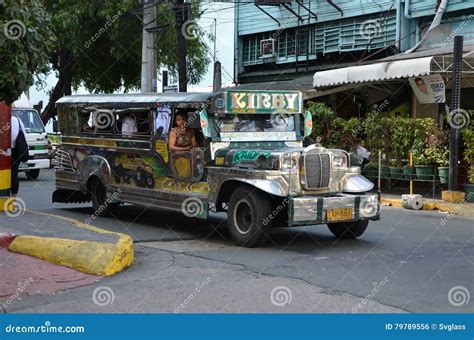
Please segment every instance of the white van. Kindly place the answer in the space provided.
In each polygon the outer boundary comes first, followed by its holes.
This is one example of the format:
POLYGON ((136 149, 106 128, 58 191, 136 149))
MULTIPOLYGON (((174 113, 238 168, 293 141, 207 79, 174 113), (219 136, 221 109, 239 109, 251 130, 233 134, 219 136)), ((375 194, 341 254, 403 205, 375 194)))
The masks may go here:
POLYGON ((12 104, 12 115, 15 116, 21 120, 24 126, 26 134, 25 136, 29 149, 29 159, 27 163, 21 163, 18 171, 24 171, 28 179, 33 180, 37 179, 41 169, 46 169, 50 168, 50 159, 49 144, 45 128, 37 111, 33 109, 28 99, 25 94, 22 94, 20 98, 12 104))

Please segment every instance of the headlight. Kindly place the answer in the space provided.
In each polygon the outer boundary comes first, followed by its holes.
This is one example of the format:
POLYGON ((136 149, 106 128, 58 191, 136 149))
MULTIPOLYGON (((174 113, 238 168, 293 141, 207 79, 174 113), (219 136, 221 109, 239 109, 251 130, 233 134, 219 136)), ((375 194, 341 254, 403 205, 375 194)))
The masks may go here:
POLYGON ((346 152, 341 150, 331 150, 333 155, 332 158, 332 168, 335 169, 346 169, 348 166, 348 156, 346 152))
MULTIPOLYGON (((281 163, 281 171, 287 172, 292 171, 292 172, 296 172, 298 168, 298 163, 297 158, 292 155, 291 157, 287 156, 282 156, 281 163)), ((299 156, 299 154, 296 155, 299 156)))

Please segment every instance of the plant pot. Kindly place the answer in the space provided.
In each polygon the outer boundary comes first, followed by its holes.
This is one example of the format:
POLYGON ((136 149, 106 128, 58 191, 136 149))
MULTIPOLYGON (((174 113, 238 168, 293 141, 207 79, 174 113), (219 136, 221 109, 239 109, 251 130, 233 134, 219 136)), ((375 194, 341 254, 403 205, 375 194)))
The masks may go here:
POLYGON ((381 168, 381 176, 382 180, 383 178, 387 179, 390 178, 391 174, 390 171, 390 167, 386 165, 382 165, 381 168))
POLYGON ((425 181, 433 180, 434 172, 434 167, 431 165, 415 165, 415 170, 417 178, 421 180, 427 180, 425 181))
MULTIPOLYGON (((409 179, 410 179, 410 176, 412 169, 409 165, 404 165, 402 169, 404 178, 409 179)), ((414 179, 416 178, 415 173, 413 170, 412 178, 414 179)))
POLYGON ((392 179, 399 179, 403 178, 404 173, 402 168, 396 167, 390 167, 390 175, 392 179))
POLYGON ((378 171, 377 167, 371 164, 369 164, 363 168, 362 171, 362 175, 365 175, 369 177, 374 177, 378 175, 378 171))
POLYGON ((474 203, 474 184, 464 184, 465 200, 466 202, 470 203, 474 203))
POLYGON ((438 172, 441 184, 447 184, 449 181, 449 167, 438 167, 438 172))

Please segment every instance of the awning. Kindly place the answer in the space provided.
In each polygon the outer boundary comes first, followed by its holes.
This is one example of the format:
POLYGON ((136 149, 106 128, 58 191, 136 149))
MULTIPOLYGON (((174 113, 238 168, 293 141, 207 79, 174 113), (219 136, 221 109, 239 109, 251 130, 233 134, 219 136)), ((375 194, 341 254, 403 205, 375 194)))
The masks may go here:
MULTIPOLYGON (((347 67, 338 69, 316 72, 313 77, 313 85, 315 89, 349 84, 366 83, 393 80, 433 74, 439 74, 443 75, 452 73, 452 55, 434 56, 419 58, 412 58, 400 60, 380 62, 364 65, 347 67)), ((470 56, 463 59, 463 73, 474 74, 474 59, 470 56)))

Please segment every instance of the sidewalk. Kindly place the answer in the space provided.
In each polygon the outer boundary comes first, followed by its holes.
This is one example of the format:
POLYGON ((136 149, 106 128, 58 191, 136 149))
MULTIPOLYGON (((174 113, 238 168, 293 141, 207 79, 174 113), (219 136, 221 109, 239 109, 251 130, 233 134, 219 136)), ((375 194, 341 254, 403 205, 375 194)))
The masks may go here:
POLYGON ((70 218, 28 210, 24 210, 11 217, 4 213, 0 213, 0 233, 8 233, 15 236, 8 246, 9 251, 37 257, 46 261, 78 270, 89 274, 102 275, 113 275, 132 265, 134 260, 133 240, 127 235, 106 231, 70 218))
MULTIPOLYGON (((455 214, 473 219, 474 219, 474 203, 453 203, 445 202, 439 199, 423 198, 423 210, 438 210, 452 214, 455 214)), ((401 195, 391 194, 382 194, 381 201, 382 199, 382 204, 387 206, 402 207, 401 202, 401 195)))

